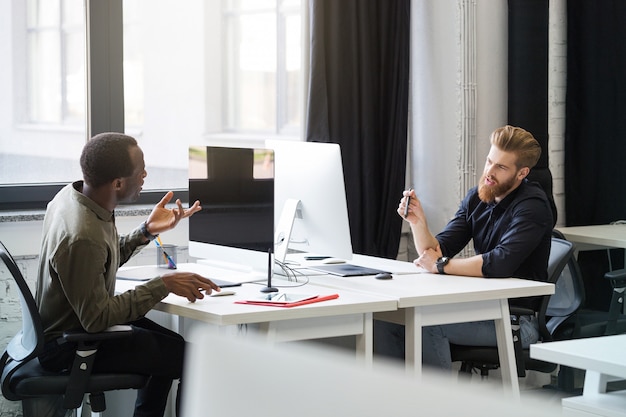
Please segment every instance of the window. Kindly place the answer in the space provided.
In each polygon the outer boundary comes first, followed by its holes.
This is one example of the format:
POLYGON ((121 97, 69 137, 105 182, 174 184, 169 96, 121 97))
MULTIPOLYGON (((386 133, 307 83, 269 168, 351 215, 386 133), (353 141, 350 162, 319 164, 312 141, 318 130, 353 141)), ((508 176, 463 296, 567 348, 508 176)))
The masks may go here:
MULTIPOLYGON (((78 159, 87 136, 85 103, 103 103, 109 98, 96 88, 87 99, 86 51, 103 43, 91 32, 92 45, 86 45, 85 4, 90 8, 89 18, 98 22, 109 18, 112 33, 123 27, 123 41, 111 40, 111 48, 123 48, 123 97, 111 100, 123 100, 124 122, 120 129, 137 138, 144 151, 148 173, 144 190, 187 189, 187 145, 203 144, 216 138, 232 141, 234 136, 264 138, 280 136, 295 138, 300 136, 304 101, 302 53, 302 0, 226 0, 220 1, 186 0, 182 2, 174 0, 26 0, 0 3, 0 55, 9 59, 0 74, 0 84, 11 94, 0 95, 0 208, 26 208, 24 189, 38 197, 33 204, 42 208, 59 186, 81 177, 78 159), (47 194, 38 194, 50 183, 55 184, 47 194), (106 12, 119 7, 120 14, 106 12)), ((118 83, 115 79, 105 79, 99 84, 118 83)), ((99 115, 93 110, 91 124, 99 115)), ((90 78, 102 77, 91 73, 90 78)))
MULTIPOLYGON (((0 27, 12 29, 3 29, 0 36, 0 53, 3 58, 3 68, 0 72, 0 82, 7 93, 0 95, 0 185, 11 185, 28 183, 67 182, 81 175, 76 155, 82 148, 85 138, 85 27, 83 2, 79 0, 30 0, 26 2, 0 2, 0 27)), ((3 191, 3 196, 10 194, 3 191)))
POLYGON ((26 58, 27 84, 27 99, 25 103, 28 107, 26 123, 72 124, 79 126, 83 123, 85 115, 85 29, 84 8, 81 0, 28 0, 26 12, 27 20, 26 34, 27 54, 26 58))
POLYGON ((300 1, 252 0, 229 0, 224 2, 223 19, 225 30, 225 46, 223 56, 226 69, 225 74, 225 103, 224 126, 226 131, 247 131, 270 132, 280 134, 297 134, 301 121, 303 98, 301 85, 302 49, 300 1))

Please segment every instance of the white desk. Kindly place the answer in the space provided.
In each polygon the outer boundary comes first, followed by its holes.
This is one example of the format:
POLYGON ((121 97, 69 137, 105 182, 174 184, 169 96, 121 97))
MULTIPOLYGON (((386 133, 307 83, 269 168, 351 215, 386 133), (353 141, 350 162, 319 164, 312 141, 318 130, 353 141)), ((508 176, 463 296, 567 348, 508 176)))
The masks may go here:
MULTIPOLYGON (((364 359, 367 365, 372 363, 373 341, 372 314, 377 312, 397 309, 397 299, 387 296, 368 294, 346 290, 336 290, 309 284, 291 289, 281 288, 281 291, 303 294, 314 294, 325 295, 338 293, 339 297, 335 299, 291 308, 235 304, 234 301, 262 296, 261 285, 250 283, 227 289, 237 291, 235 296, 206 297, 191 304, 186 298, 171 294, 156 305, 154 309, 182 317, 193 319, 220 327, 243 324, 258 323, 260 333, 264 335, 270 343, 351 335, 356 335, 358 357, 364 359)), ((118 293, 132 289, 140 283, 135 281, 117 280, 116 289, 118 293)))
POLYGON ((372 276, 354 277, 311 276, 311 282, 333 288, 364 292, 392 297, 398 299, 398 311, 376 313, 374 318, 406 325, 406 368, 419 377, 422 371, 421 363, 422 353, 422 327, 433 325, 494 319, 496 327, 499 355, 503 380, 514 398, 519 398, 519 389, 510 322, 508 299, 512 298, 553 294, 555 287, 551 284, 514 278, 504 279, 489 279, 422 273, 413 275, 403 274, 396 274, 392 280, 377 280, 372 276))
POLYGON ((577 250, 585 250, 605 248, 622 248, 626 249, 626 225, 622 224, 609 225, 595 225, 571 227, 561 227, 557 228, 568 240, 578 244, 577 250))
MULTIPOLYGON (((546 295, 554 293, 554 285, 522 279, 487 279, 422 273, 417 274, 396 274, 393 280, 385 281, 377 280, 371 276, 347 278, 323 275, 310 276, 310 284, 292 290, 298 293, 306 292, 323 294, 335 292, 341 294, 338 299, 290 309, 233 304, 234 297, 205 298, 193 304, 178 296, 170 295, 154 308, 158 310, 222 326, 235 324, 260 323, 262 332, 275 341, 310 339, 346 335, 357 335, 357 353, 371 364, 373 343, 372 330, 373 313, 379 319, 406 324, 406 367, 417 376, 421 376, 422 340, 421 327, 432 325, 494 319, 496 327, 502 375, 505 385, 514 398, 519 398, 519 386, 515 362, 508 304, 508 298, 546 295)), ((244 298, 260 292, 257 284, 245 284, 234 289, 239 292, 236 297, 244 298)), ((137 283, 118 280, 116 288, 119 292, 134 287, 137 283)), ((369 257, 368 262, 374 267, 376 258, 369 257)))
POLYGON ((626 416, 626 391, 606 392, 607 382, 626 379, 626 335, 617 335, 555 342, 531 345, 530 354, 533 358, 586 370, 583 396, 562 399, 564 415, 589 416, 626 416))

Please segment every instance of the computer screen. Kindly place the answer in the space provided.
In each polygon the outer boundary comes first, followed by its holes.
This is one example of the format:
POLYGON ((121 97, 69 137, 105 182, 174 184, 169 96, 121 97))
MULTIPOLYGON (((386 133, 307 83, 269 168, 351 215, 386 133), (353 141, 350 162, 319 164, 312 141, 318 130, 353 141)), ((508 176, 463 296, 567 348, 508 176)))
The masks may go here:
POLYGON ((284 244, 287 243, 289 251, 305 252, 348 260, 352 259, 352 249, 342 163, 340 146, 334 143, 298 142, 279 140, 267 140, 265 146, 274 150, 275 160, 275 223, 277 227, 275 235, 275 251, 278 259, 284 244), (281 219, 286 202, 290 200, 299 200, 299 204, 288 241, 283 243, 283 237, 289 235, 283 229, 285 224, 281 219))
POLYGON ((192 257, 201 258, 203 262, 259 275, 259 278, 266 277, 268 268, 268 251, 273 250, 274 228, 274 154, 271 149, 226 147, 220 146, 191 146, 189 150, 189 198, 191 202, 199 200, 203 209, 189 218, 189 252, 192 257))

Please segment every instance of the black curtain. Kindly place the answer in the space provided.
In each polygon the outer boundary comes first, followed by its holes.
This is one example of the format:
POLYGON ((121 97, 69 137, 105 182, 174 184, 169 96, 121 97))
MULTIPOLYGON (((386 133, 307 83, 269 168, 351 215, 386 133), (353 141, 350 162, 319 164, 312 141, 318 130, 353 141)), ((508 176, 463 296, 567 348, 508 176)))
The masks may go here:
POLYGON ((548 139, 548 23, 549 17, 548 0, 509 0, 508 5, 509 10, 508 21, 509 32, 508 45, 508 123, 514 126, 519 126, 532 133, 542 147, 542 155, 536 166, 532 169, 528 179, 539 182, 546 192, 552 205, 553 216, 555 224, 557 220, 557 212, 553 197, 553 178, 549 168, 548 139))
MULTIPOLYGON (((626 96, 626 2, 622 0, 567 0, 567 79, 565 153, 565 164, 566 222, 568 226, 603 224, 626 218, 626 96)), ((611 290, 601 277, 608 269, 608 259, 605 251, 592 251, 579 253, 579 261, 586 283, 587 306, 598 309, 606 309, 611 290)), ((614 267, 623 267, 623 250, 612 251, 614 267)))
POLYGON ((409 78, 410 0, 312 0, 310 4, 311 20, 311 67, 306 140, 341 144, 348 209, 353 249, 355 253, 391 258, 397 257, 402 221, 395 211, 405 185, 407 140, 409 78))

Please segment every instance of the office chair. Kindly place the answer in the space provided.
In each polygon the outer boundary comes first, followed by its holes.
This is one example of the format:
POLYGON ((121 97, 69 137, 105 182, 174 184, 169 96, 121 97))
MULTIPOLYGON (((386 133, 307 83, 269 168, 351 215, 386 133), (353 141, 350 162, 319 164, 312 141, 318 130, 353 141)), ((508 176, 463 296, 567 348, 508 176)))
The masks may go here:
POLYGON ((44 370, 37 359, 43 349, 44 343, 43 327, 35 301, 25 280, 12 257, 0 241, 0 275, 8 273, 12 276, 19 292, 22 312, 22 328, 9 343, 0 360, 0 369, 1 373, 0 386, 2 394, 8 400, 15 401, 22 400, 23 417, 51 417, 64 416, 82 406, 83 400, 86 393, 90 394, 91 411, 98 415, 106 408, 104 392, 123 389, 137 389, 144 386, 148 379, 145 375, 129 374, 91 374, 91 366, 96 355, 99 342, 106 339, 125 337, 132 332, 130 326, 115 326, 102 333, 89 334, 81 331, 69 332, 63 335, 66 341, 76 343, 78 347, 71 371, 51 372, 44 370))
MULTIPOLYGON (((603 278, 609 281, 613 289, 608 311, 592 310, 584 307, 584 286, 582 290, 581 308, 573 315, 567 318, 561 327, 554 332, 553 339, 560 340, 584 338, 620 334, 626 333, 626 317, 623 313, 624 309, 624 298, 626 287, 626 269, 617 269, 605 273, 603 278)), ((560 365, 558 376, 558 389, 569 392, 578 390, 583 386, 576 381, 582 382, 584 371, 560 365), (581 375, 577 379, 577 373, 581 375)), ((573 270, 579 277, 582 286, 583 279, 577 261, 573 260, 573 270)), ((555 234, 562 234, 556 230, 555 234)))
MULTIPOLYGON (((558 265, 553 263, 554 251, 556 242, 572 244, 564 239, 560 232, 554 230, 548 271, 550 281, 556 278, 555 293, 551 296, 544 297, 538 314, 541 342, 545 342, 626 333, 626 316, 620 313, 623 309, 623 300, 626 287, 626 269, 607 272, 604 277, 610 281, 613 287, 613 293, 609 312, 594 311, 584 309, 585 289, 581 271, 572 250, 568 256, 567 263, 558 276, 552 276, 558 269, 558 265), (545 306, 546 297, 549 301, 545 306)), ((462 361, 460 374, 471 374, 474 369, 478 369, 483 377, 487 377, 489 370, 500 368, 496 348, 451 345, 453 361, 462 361)), ((521 343, 515 341, 515 347, 518 376, 523 377, 527 369, 547 373, 555 371, 558 365, 530 358, 528 349, 521 349, 521 343)), ((557 377, 557 389, 570 392, 578 390, 576 372, 584 372, 560 365, 557 377)), ((511 313, 514 318, 516 313, 512 308, 511 313)))
MULTIPOLYGON (((531 358, 528 348, 522 349, 521 341, 519 335, 519 317, 523 315, 536 315, 539 326, 540 340, 545 343, 554 339, 554 333, 560 331, 565 335, 566 331, 561 327, 567 327, 571 330, 572 324, 566 320, 581 306, 584 299, 584 286, 578 270, 578 266, 574 257, 574 243, 553 236, 548 264, 548 283, 555 283, 555 294, 542 297, 538 313, 528 309, 511 307, 511 312, 514 344, 518 376, 524 377, 527 369, 548 373, 556 369, 556 364, 541 361, 531 358)), ((497 347, 473 346, 466 346, 451 344, 452 362, 463 362, 459 371, 460 375, 472 373, 475 368, 480 371, 481 377, 486 378, 490 370, 494 370, 500 368, 497 347)))

